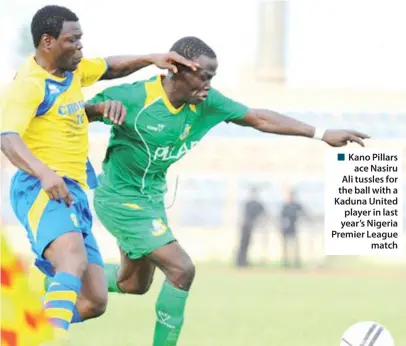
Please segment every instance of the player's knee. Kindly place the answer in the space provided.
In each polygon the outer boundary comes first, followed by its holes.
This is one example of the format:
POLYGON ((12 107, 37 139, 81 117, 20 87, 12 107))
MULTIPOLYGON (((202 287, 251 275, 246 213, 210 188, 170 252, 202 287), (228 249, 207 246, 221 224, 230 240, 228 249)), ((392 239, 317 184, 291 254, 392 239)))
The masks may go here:
POLYGON ((195 275, 195 270, 196 272, 195 266, 191 260, 188 259, 181 262, 177 265, 171 268, 168 273, 168 280, 173 283, 177 287, 181 289, 189 290, 194 279, 195 275))
POLYGON ((132 279, 128 279, 120 281, 119 282, 119 286, 121 290, 125 293, 131 294, 140 295, 146 294, 149 290, 152 284, 153 279, 151 278, 148 280, 143 282, 136 279, 130 278, 132 279))
POLYGON ((86 270, 88 263, 87 256, 86 258, 86 253, 82 253, 78 251, 72 250, 73 251, 67 250, 61 261, 55 266, 56 270, 70 273, 80 278, 82 278, 86 270))
POLYGON ((78 301, 78 308, 80 311, 83 320, 91 319, 92 318, 96 318, 104 314, 106 310, 107 306, 107 294, 104 296, 93 296, 91 300, 82 300, 78 301))
POLYGON ((106 298, 94 299, 91 300, 88 307, 88 310, 90 314, 93 318, 98 317, 104 314, 106 310, 107 306, 107 296, 106 298))
POLYGON ((56 271, 69 273, 81 278, 86 270, 88 262, 82 234, 77 232, 72 232, 63 235, 51 243, 44 254, 46 258, 50 260, 56 271))

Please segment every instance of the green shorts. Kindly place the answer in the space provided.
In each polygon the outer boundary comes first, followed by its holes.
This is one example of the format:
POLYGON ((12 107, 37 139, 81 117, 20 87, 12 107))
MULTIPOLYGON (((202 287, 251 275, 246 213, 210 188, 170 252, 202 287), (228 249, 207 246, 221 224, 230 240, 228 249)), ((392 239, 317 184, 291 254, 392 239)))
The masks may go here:
POLYGON ((115 197, 110 194, 106 195, 100 190, 95 189, 94 204, 96 214, 104 226, 117 240, 118 245, 127 255, 131 259, 137 259, 149 254, 155 250, 163 246, 176 240, 173 235, 171 230, 168 225, 165 209, 164 201, 154 202, 148 200, 148 198, 141 197, 124 200, 122 196, 115 197))

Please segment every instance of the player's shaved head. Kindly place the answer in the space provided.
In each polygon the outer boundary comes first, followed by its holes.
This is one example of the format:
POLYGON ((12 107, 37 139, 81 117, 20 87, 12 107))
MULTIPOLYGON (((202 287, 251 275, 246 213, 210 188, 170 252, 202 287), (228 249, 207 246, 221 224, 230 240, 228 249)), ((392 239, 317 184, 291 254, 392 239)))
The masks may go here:
POLYGON ((35 48, 39 46, 42 36, 46 34, 56 39, 58 39, 63 27, 64 22, 76 22, 79 20, 76 14, 67 8, 60 6, 53 5, 51 6, 46 6, 37 11, 32 20, 31 25, 31 30, 33 41, 35 48))

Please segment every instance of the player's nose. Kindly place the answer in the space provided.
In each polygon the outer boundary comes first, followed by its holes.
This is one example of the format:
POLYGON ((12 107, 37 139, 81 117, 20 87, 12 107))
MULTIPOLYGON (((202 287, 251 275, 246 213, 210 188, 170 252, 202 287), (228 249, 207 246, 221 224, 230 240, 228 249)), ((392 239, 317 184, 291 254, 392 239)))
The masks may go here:
POLYGON ((76 48, 76 49, 80 51, 81 50, 83 49, 83 45, 82 45, 81 41, 78 41, 76 48))

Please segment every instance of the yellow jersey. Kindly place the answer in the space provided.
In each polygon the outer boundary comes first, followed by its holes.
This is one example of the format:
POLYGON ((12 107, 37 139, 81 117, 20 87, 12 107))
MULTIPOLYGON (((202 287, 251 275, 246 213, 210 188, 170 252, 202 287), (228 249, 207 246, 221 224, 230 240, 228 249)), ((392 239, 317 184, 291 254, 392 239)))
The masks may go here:
POLYGON ((34 57, 30 57, 16 75, 10 86, 3 95, 0 105, 0 133, 18 133, 32 153, 45 164, 59 175, 68 177, 76 181, 83 187, 87 187, 87 173, 94 174, 88 158, 88 121, 85 111, 85 105, 82 87, 87 87, 98 81, 108 69, 105 59, 83 59, 76 70, 72 72, 67 72, 65 78, 59 78, 49 73, 36 63, 34 57))

